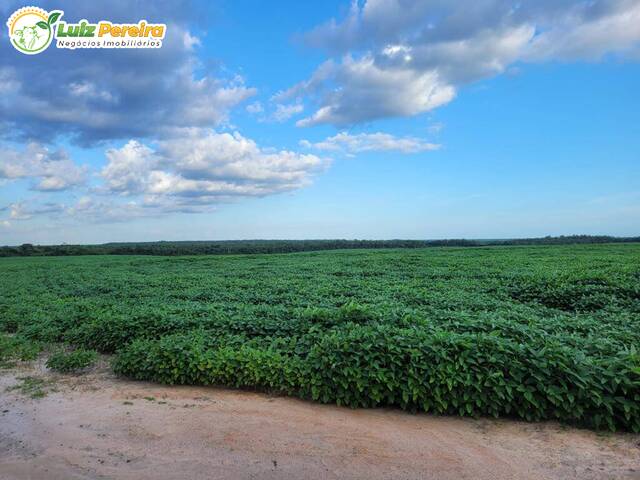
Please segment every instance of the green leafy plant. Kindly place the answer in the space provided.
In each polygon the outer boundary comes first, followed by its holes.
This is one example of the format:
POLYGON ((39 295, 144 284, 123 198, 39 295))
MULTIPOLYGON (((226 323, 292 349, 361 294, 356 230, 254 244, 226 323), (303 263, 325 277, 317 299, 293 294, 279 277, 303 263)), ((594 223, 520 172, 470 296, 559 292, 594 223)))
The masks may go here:
POLYGON ((78 349, 69 352, 59 351, 52 354, 48 359, 46 365, 50 369, 63 373, 68 373, 80 371, 93 365, 97 359, 97 352, 90 350, 78 349))
POLYGON ((27 361, 36 359, 42 348, 40 343, 29 340, 19 336, 11 335, 0 333, 0 368, 7 368, 15 366, 16 362, 21 361, 27 361))

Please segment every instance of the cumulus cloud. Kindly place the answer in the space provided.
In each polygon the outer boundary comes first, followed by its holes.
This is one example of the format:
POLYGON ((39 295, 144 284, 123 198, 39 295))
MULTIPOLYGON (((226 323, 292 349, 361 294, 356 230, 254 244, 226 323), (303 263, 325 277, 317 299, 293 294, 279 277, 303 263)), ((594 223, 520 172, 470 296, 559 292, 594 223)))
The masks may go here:
POLYGON ((321 142, 313 143, 303 139, 300 143, 303 147, 326 151, 341 152, 352 154, 371 151, 393 151, 407 154, 440 149, 440 145, 428 142, 422 139, 411 137, 397 137, 387 133, 378 132, 376 133, 362 133, 353 135, 346 132, 341 132, 336 135, 328 138, 321 142))
POLYGON ((59 191, 82 185, 86 182, 87 168, 76 164, 63 149, 51 151, 46 147, 36 143, 29 143, 22 150, 0 146, 0 179, 34 179, 33 189, 43 191, 59 191))
MULTIPOLYGON (((331 72, 332 79, 339 87, 323 92, 322 105, 314 114, 297 122, 297 126, 309 126, 326 123, 338 126, 344 126, 390 116, 410 116, 435 108, 449 102, 455 95, 455 88, 443 81, 438 72, 434 70, 419 71, 409 68, 383 68, 370 54, 356 60, 348 54, 340 65, 335 64, 331 72)), ((314 94, 315 83, 311 88, 306 87, 303 89, 314 94)), ((329 73, 330 69, 325 67, 322 73, 329 73)))
POLYGON ((150 148, 135 140, 131 140, 120 149, 110 149, 106 151, 107 164, 103 169, 101 174, 105 181, 106 186, 109 191, 127 194, 138 193, 144 190, 148 175, 157 163, 154 151, 150 148))
MULTIPOLYGON (((106 163, 97 176, 96 184, 81 191, 81 196, 77 201, 45 202, 37 196, 0 208, 1 222, 22 221, 45 215, 60 221, 118 222, 173 213, 204 213, 216 210, 220 204, 244 198, 265 196, 294 191, 310 184, 314 175, 329 165, 330 159, 312 154, 258 147, 254 141, 237 133, 220 133, 211 129, 193 128, 174 129, 165 139, 146 144, 138 140, 131 140, 121 147, 108 149, 105 153, 106 163)), ((75 182, 83 182, 87 173, 86 168, 77 166, 63 151, 52 152, 37 144, 30 144, 24 151, 10 150, 0 151, 0 179, 35 178, 38 182, 33 189, 46 190, 68 188, 75 182)))
POLYGON ((307 44, 324 49, 335 57, 321 64, 310 78, 277 95, 279 102, 305 95, 318 105, 314 113, 296 123, 300 126, 327 124, 345 126, 387 117, 410 116, 429 111, 451 101, 460 87, 464 84, 503 73, 514 63, 556 60, 597 60, 608 54, 624 55, 637 58, 640 51, 640 0, 533 1, 515 2, 498 0, 445 2, 438 0, 368 0, 361 4, 355 1, 346 17, 341 22, 334 19, 305 34, 307 44))
POLYGON ((315 155, 283 150, 274 152, 261 148, 253 141, 237 133, 219 133, 209 129, 188 128, 177 130, 172 137, 159 141, 154 149, 133 139, 120 149, 111 149, 106 154, 108 162, 100 174, 104 181, 103 193, 113 193, 128 196, 142 196, 145 206, 152 206, 166 210, 199 211, 215 204, 236 198, 264 196, 299 189, 309 184, 314 173, 328 166, 329 160, 315 155))
MULTIPOLYGON (((80 199, 72 203, 44 202, 37 197, 13 203, 0 209, 2 222, 22 221, 45 215, 60 220, 71 220, 97 222, 114 222, 173 213, 202 213, 214 211, 219 204, 243 198, 260 197, 297 190, 311 183, 313 175, 327 167, 331 160, 316 155, 284 150, 265 149, 238 133, 219 133, 209 129, 185 128, 176 130, 166 138, 149 145, 133 139, 120 148, 112 148, 105 151, 106 164, 99 173, 97 185, 84 189, 80 199)), ((64 151, 51 152, 40 144, 31 143, 23 151, 6 149, 0 151, 0 179, 33 178, 36 182, 32 189, 43 191, 59 190, 84 185, 88 170, 74 163, 64 151)))
MULTIPOLYGON (((108 140, 162 136, 164 130, 179 126, 209 127, 227 122, 231 109, 254 95, 257 91, 247 85, 242 77, 207 67, 195 54, 194 49, 200 41, 188 28, 185 14, 193 15, 192 9, 186 8, 185 2, 149 1, 134 2, 117 1, 101 4, 97 2, 62 2, 43 2, 42 7, 64 9, 66 21, 76 21, 85 18, 96 21, 106 18, 116 21, 136 21, 141 18, 168 23, 163 48, 151 50, 83 50, 67 51, 51 48, 36 60, 16 57, 9 41, 0 42, 0 57, 16 59, 9 65, 0 68, 0 135, 18 140, 31 139, 47 142, 63 135, 83 145, 108 140)), ((4 18, 12 12, 10 7, 0 7, 4 18)))

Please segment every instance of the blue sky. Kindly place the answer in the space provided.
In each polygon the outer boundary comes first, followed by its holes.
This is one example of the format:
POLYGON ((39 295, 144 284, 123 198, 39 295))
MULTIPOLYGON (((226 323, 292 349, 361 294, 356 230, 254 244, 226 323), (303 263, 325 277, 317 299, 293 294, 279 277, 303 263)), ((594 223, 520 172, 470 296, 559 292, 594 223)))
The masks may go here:
MULTIPOLYGON (((135 23, 142 18, 168 24, 163 47, 157 50, 61 50, 52 45, 39 55, 27 56, 12 49, 5 26, 0 44, 0 244, 258 238, 500 238, 587 233, 626 236, 640 235, 640 0, 511 2, 489 0, 466 2, 370 0, 366 2, 149 1, 119 2, 30 2, 47 10, 62 9, 67 22, 108 20, 135 23)), ((0 7, 4 19, 23 5, 9 0, 0 7)))

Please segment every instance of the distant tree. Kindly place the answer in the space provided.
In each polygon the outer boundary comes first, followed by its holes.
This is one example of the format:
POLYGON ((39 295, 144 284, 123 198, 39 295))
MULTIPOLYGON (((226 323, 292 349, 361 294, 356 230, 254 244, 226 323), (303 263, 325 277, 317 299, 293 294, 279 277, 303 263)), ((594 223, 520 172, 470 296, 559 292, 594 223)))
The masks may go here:
POLYGON ((20 246, 19 249, 21 255, 28 256, 33 255, 35 251, 35 249, 34 245, 29 243, 25 243, 20 246))

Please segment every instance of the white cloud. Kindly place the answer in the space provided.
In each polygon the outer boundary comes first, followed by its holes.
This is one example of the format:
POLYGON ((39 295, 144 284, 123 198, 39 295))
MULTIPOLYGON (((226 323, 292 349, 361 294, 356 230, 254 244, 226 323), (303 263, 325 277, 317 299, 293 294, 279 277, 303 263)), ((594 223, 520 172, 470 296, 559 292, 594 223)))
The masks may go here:
POLYGON ((632 0, 630 1, 610 2, 610 8, 604 9, 606 14, 593 16, 586 18, 579 9, 562 16, 544 32, 534 38, 528 47, 524 57, 528 60, 534 60, 560 59, 564 60, 579 59, 596 60, 610 52, 636 54, 640 53, 638 46, 640 39, 640 2, 632 0))
MULTIPOLYGON (((183 102, 176 106, 172 114, 171 118, 167 118, 167 125, 172 126, 203 126, 217 125, 226 121, 231 109, 240 103, 256 94, 256 89, 246 87, 244 80, 241 76, 236 75, 233 79, 224 81, 211 77, 196 79, 192 76, 192 72, 181 76, 176 83, 176 87, 185 98, 183 102)), ((167 126, 163 125, 161 129, 167 126)))
POLYGON ((271 117, 274 121, 279 122, 283 122, 287 120, 293 116, 299 114, 304 110, 304 106, 300 103, 296 103, 292 104, 277 104, 276 109, 273 113, 271 117))
POLYGON ((13 220, 23 220, 28 219, 33 216, 27 211, 22 203, 15 203, 10 205, 9 212, 9 218, 13 220))
POLYGON ((326 123, 338 126, 344 126, 390 116, 409 116, 428 111, 449 102, 455 95, 455 89, 442 80, 436 70, 418 71, 400 66, 392 69, 381 67, 372 56, 368 55, 356 60, 350 56, 346 56, 340 65, 335 68, 333 78, 341 87, 323 92, 323 105, 311 116, 296 122, 298 126, 309 126, 326 123))
POLYGON ((326 151, 344 152, 350 154, 372 151, 395 151, 406 154, 440 149, 440 145, 427 142, 425 140, 413 137, 397 137, 390 134, 380 132, 374 133, 363 133, 352 135, 344 131, 321 142, 313 143, 303 139, 300 143, 306 148, 311 148, 326 151))
POLYGON ((329 160, 313 155, 283 150, 273 152, 259 147, 251 140, 237 133, 218 133, 209 129, 177 129, 172 136, 159 142, 155 150, 133 139, 120 149, 111 149, 106 154, 108 162, 101 172, 105 184, 101 192, 143 197, 145 207, 200 211, 218 203, 241 197, 264 196, 299 189, 309 184, 314 173, 328 166, 329 160))
POLYGON ((127 199, 125 200, 111 197, 101 198, 86 196, 82 197, 74 204, 65 209, 65 215, 70 219, 83 222, 102 223, 124 222, 147 217, 162 216, 174 212, 185 212, 172 204, 149 201, 145 199, 127 199))
MULTIPOLYGON (((261 102, 257 101, 250 104, 246 107, 247 112, 256 117, 259 122, 273 122, 282 123, 288 120, 292 117, 300 113, 304 110, 304 105, 297 99, 295 103, 275 103, 275 108, 272 102, 269 105, 269 109, 272 110, 271 113, 266 113, 265 107, 261 102)), ((271 100, 273 102, 276 97, 275 95, 271 100)))
POLYGON ((128 194, 140 192, 145 190, 149 174, 157 163, 157 160, 153 151, 148 147, 135 140, 131 140, 120 149, 108 149, 105 154, 108 162, 101 172, 102 177, 104 178, 107 189, 113 192, 128 194))
MULTIPOLYGON (((259 197, 297 190, 310 184, 314 174, 327 167, 330 160, 313 154, 259 147, 255 142, 237 133, 218 133, 210 129, 186 128, 172 130, 170 135, 151 146, 132 139, 122 147, 108 149, 105 153, 107 162, 97 177, 103 181, 90 189, 85 189, 81 198, 73 204, 43 202, 43 197, 38 195, 0 209, 3 214, 2 222, 23 221, 45 215, 63 221, 117 222, 172 213, 193 213, 212 212, 221 203, 249 197, 259 197)), ((35 178, 34 190, 57 190, 83 184, 88 171, 85 167, 79 167, 62 151, 52 153, 38 144, 31 144, 23 151, 7 149, 0 150, 0 179, 35 178)))
POLYGON ((237 133, 217 133, 211 130, 189 129, 180 131, 180 135, 160 142, 160 153, 164 159, 164 165, 175 169, 187 178, 198 180, 213 180, 243 183, 250 182, 264 182, 268 188, 288 187, 296 188, 305 184, 313 171, 325 165, 327 161, 314 155, 302 154, 285 150, 273 152, 269 152, 259 147, 251 140, 237 133))
POLYGON ((200 46, 201 42, 199 38, 195 36, 191 35, 189 31, 184 31, 183 34, 183 44, 186 50, 192 50, 196 46, 200 46))
POLYGON ((347 126, 381 118, 414 116, 451 102, 462 85, 502 73, 518 62, 565 60, 597 60, 608 54, 624 55, 630 58, 640 58, 640 0, 533 1, 507 2, 469 0, 454 2, 435 0, 368 0, 362 3, 354 2, 344 21, 331 20, 305 35, 308 44, 325 49, 335 57, 322 63, 308 79, 277 95, 278 102, 304 96, 317 105, 314 113, 296 123, 299 127, 329 123, 338 126, 347 126))
POLYGON ((260 101, 256 101, 252 103, 248 105, 247 104, 246 111, 252 114, 259 114, 263 112, 264 108, 261 102, 260 101))
POLYGON ((29 143, 23 150, 19 150, 0 146, 0 179, 32 178, 35 182, 32 189, 44 191, 59 191, 82 185, 86 182, 87 168, 76 164, 63 149, 53 152, 38 143, 29 143))
POLYGON ((99 90, 94 83, 85 81, 81 82, 74 82, 69 85, 69 89, 71 94, 76 97, 83 97, 87 99, 101 100, 108 102, 114 102, 116 100, 112 94, 106 90, 99 90))
POLYGON ((46 214, 60 214, 65 208, 63 204, 50 202, 41 203, 33 202, 29 204, 23 200, 19 202, 15 202, 0 211, 8 210, 9 214, 8 220, 4 220, 10 224, 9 220, 14 221, 19 221, 28 220, 36 216, 46 214))

